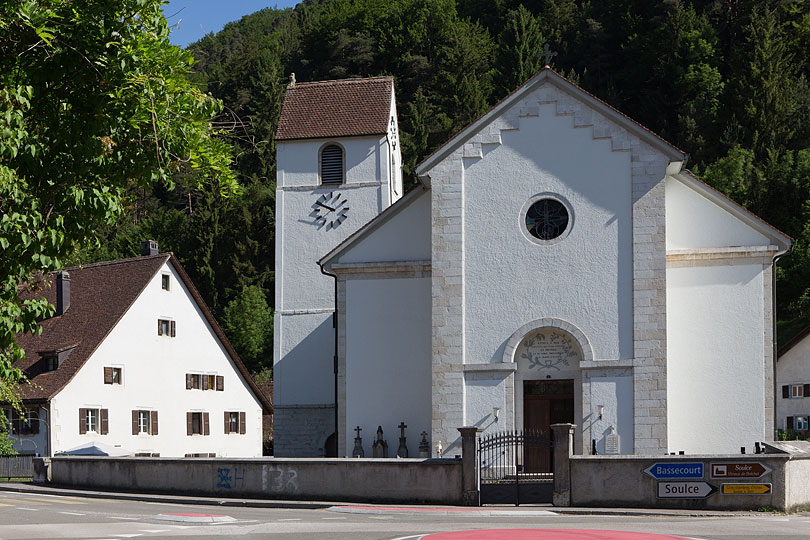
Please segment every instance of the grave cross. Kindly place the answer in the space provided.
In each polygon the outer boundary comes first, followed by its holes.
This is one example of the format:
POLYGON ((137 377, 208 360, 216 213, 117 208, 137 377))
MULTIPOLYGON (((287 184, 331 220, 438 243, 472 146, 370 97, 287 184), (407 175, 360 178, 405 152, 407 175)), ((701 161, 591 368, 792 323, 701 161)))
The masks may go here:
POLYGON ((354 431, 358 432, 357 433, 357 438, 361 437, 360 436, 360 432, 363 430, 359 427, 361 426, 357 426, 354 431))
POLYGON ((544 50, 536 55, 545 57, 545 66, 548 67, 550 66, 550 62, 552 57, 557 56, 558 52, 551 52, 548 42, 544 46, 544 50))
POLYGON ((396 426, 401 430, 401 434, 400 437, 405 437, 404 433, 404 429, 408 427, 408 426, 403 423, 405 422, 401 422, 400 425, 396 426))

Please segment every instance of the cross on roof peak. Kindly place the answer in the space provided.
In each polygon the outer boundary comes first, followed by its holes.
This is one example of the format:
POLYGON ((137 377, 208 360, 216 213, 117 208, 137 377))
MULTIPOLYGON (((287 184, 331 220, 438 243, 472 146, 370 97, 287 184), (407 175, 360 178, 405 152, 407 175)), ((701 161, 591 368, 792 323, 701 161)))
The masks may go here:
POLYGON ((537 54, 538 57, 545 57, 545 67, 549 68, 550 66, 551 58, 557 56, 558 54, 555 50, 554 52, 550 51, 549 43, 545 43, 543 51, 537 54))

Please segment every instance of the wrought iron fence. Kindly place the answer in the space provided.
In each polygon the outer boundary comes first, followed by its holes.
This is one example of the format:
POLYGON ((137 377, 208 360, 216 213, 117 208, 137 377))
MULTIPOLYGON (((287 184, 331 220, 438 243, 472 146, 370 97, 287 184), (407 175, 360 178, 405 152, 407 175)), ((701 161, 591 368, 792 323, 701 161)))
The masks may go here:
POLYGON ((34 455, 24 455, 0 455, 0 478, 5 478, 10 481, 13 478, 33 478, 34 475, 33 462, 34 455))
POLYGON ((552 458, 552 440, 550 435, 534 430, 497 432, 481 438, 479 442, 479 458, 481 493, 482 503, 514 503, 518 505, 522 502, 550 502, 553 487, 552 458))

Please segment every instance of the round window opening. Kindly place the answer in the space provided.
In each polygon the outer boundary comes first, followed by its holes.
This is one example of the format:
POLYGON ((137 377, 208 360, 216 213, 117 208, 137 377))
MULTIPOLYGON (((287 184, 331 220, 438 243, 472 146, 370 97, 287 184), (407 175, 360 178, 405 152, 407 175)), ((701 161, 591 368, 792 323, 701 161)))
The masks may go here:
POLYGON ((529 233, 536 238, 543 240, 551 240, 557 238, 565 232, 569 222, 569 215, 565 206, 559 201, 549 198, 545 198, 537 201, 530 206, 526 214, 526 226, 529 233))

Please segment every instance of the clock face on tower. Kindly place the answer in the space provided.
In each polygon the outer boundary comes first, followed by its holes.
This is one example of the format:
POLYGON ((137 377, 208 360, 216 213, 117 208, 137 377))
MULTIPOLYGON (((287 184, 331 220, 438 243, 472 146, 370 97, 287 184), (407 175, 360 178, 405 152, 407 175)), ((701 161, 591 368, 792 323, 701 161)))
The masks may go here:
POLYGON ((323 193, 313 204, 313 208, 315 219, 315 223, 319 229, 324 228, 327 230, 335 228, 347 219, 349 207, 347 198, 343 194, 335 192, 323 193))

